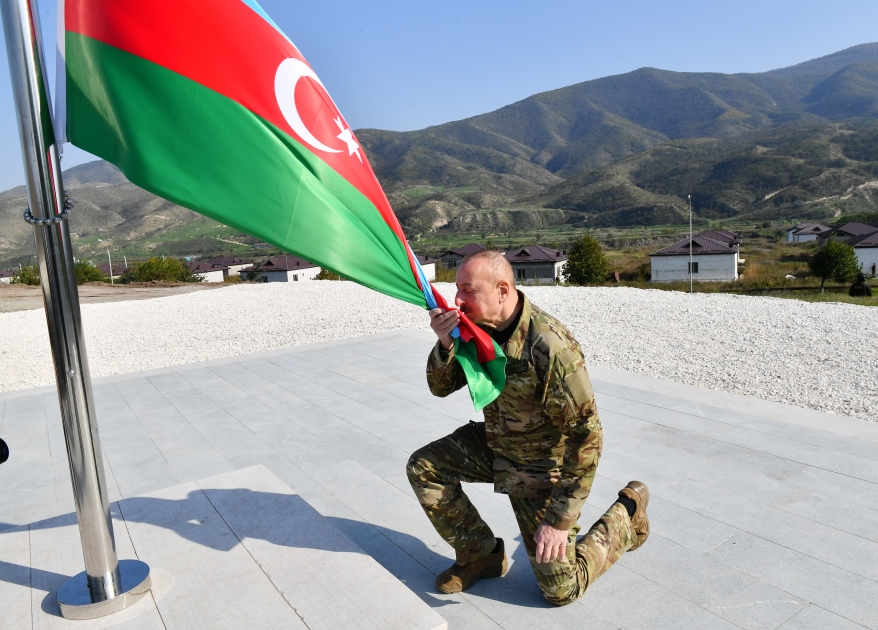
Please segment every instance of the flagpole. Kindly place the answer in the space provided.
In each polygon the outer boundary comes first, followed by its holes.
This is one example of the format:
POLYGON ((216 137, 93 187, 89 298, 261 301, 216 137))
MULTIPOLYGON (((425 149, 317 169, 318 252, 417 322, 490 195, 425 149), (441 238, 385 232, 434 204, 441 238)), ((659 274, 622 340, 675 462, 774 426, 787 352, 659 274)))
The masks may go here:
POLYGON ((111 285, 114 285, 113 275, 112 262, 110 251, 108 246, 107 245, 108 261, 110 273, 111 285))
POLYGON ((85 567, 85 571, 66 581, 57 592, 61 615, 69 619, 88 619, 105 616, 130 606, 148 591, 150 583, 149 566, 137 560, 118 561, 110 512, 82 325, 69 228, 66 219, 70 207, 65 198, 46 82, 36 0, 0 0, 2 17, 13 91, 17 112, 29 207, 24 218, 34 226, 36 249, 58 394, 85 567))
POLYGON ((690 294, 694 293, 693 292, 693 245, 692 240, 693 236, 692 213, 692 209, 691 194, 688 195, 689 203, 689 216, 690 230, 689 249, 690 257, 689 268, 690 290, 690 294))

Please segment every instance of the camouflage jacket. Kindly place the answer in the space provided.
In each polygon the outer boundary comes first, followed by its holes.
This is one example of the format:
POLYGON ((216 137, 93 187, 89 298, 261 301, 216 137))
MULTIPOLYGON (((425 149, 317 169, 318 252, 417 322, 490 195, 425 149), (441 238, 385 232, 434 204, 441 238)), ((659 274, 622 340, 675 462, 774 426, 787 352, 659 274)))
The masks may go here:
MULTIPOLYGON (((591 487, 602 445, 602 433, 590 381, 585 367, 583 354, 576 340, 563 324, 534 305, 519 291, 523 306, 518 325, 503 350, 507 357, 506 384, 500 396, 484 409, 487 441, 494 455, 493 463, 495 492, 532 498, 552 496, 545 519, 558 529, 569 529, 577 519, 591 487)), ((437 343, 428 360, 427 377, 429 388, 435 396, 445 397, 467 385, 463 371, 454 358, 454 350, 446 351, 437 343)))

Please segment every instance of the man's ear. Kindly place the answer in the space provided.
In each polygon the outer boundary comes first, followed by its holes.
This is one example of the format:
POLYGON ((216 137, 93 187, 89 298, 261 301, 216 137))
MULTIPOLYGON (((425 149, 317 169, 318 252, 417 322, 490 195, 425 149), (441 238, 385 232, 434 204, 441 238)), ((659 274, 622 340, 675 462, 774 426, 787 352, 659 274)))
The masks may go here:
POLYGON ((508 282, 504 280, 500 280, 497 285, 500 297, 501 304, 506 301, 509 296, 510 292, 510 287, 508 282))

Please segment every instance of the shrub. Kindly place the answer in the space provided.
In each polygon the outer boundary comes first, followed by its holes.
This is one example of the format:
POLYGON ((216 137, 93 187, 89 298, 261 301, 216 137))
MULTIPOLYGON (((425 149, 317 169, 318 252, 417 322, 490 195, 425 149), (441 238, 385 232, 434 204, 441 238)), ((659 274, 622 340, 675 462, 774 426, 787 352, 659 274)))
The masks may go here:
POLYGON ((35 286, 40 284, 40 274, 38 268, 32 264, 21 268, 19 272, 12 277, 12 284, 22 284, 35 286))
POLYGON ((854 248, 846 243, 831 240, 815 253, 809 261, 809 267, 812 273, 821 279, 821 294, 823 291, 826 280, 831 279, 836 282, 849 282, 855 279, 859 270, 858 262, 854 248))
POLYGON ((343 278, 337 274, 327 269, 322 269, 315 278, 317 280, 325 280, 336 281, 343 280, 343 278))
POLYGON ((131 266, 130 273, 126 273, 121 280, 126 281, 149 282, 153 281, 174 282, 201 282, 202 278, 194 275, 185 262, 176 258, 164 258, 152 257, 148 261, 131 266))
POLYGON ((579 285, 601 283, 606 282, 611 266, 609 260, 603 252, 598 240, 586 233, 582 238, 576 241, 568 251, 568 259, 564 266, 562 273, 566 282, 579 285))
POLYGON ((74 263, 74 267, 77 285, 81 285, 90 282, 102 282, 107 281, 107 277, 102 274, 90 261, 79 260, 74 263))
POLYGON ((447 268, 440 265, 436 270, 436 276, 434 281, 437 282, 456 283, 456 276, 457 268, 447 268))

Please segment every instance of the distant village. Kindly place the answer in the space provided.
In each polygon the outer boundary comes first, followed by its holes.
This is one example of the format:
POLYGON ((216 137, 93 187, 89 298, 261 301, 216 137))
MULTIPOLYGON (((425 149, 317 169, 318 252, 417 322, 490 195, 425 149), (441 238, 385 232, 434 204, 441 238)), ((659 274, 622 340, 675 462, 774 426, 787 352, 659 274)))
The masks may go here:
MULTIPOLYGON (((746 261, 739 256, 742 238, 739 233, 721 230, 705 230, 650 253, 650 283, 673 283, 692 279, 701 282, 730 282, 740 278, 746 261)), ((225 256, 202 261, 185 261, 191 272, 203 282, 216 283, 238 279, 260 283, 305 281, 318 279, 322 271, 320 267, 304 259, 290 255, 280 255, 261 263, 225 256)), ((875 277, 878 270, 878 226, 859 222, 854 222, 835 228, 817 223, 801 223, 786 230, 786 243, 817 242, 818 248, 831 240, 844 242, 853 247, 860 267, 867 276, 875 277)), ((557 284, 563 282, 564 266, 568 259, 567 251, 533 244, 502 253, 512 266, 517 282, 524 284, 557 284)), ((466 256, 486 248, 482 243, 472 243, 445 251, 435 257, 421 255, 417 257, 429 281, 435 281, 438 268, 455 269, 466 256)), ((96 267, 107 279, 119 280, 128 270, 128 266, 103 263, 96 267)), ((10 284, 18 270, 0 270, 0 284, 10 284)), ((618 274, 611 274, 608 280, 618 280, 618 274)))

